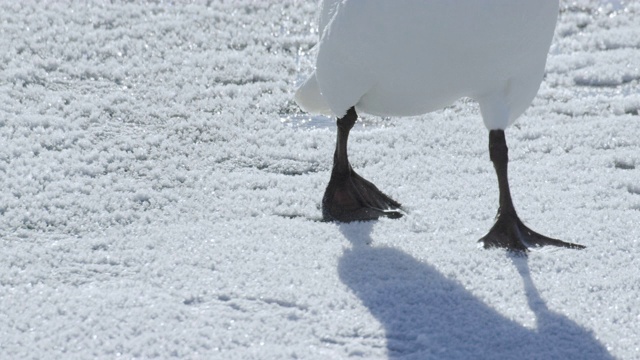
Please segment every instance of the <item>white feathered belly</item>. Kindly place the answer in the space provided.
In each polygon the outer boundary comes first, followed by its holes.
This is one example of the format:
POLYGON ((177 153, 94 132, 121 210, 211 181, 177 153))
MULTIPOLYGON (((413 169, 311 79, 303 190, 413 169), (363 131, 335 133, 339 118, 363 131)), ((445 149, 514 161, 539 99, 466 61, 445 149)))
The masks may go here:
POLYGON ((542 79, 546 57, 555 26, 558 5, 557 0, 470 0, 464 1, 436 0, 399 0, 395 1, 373 0, 361 1, 347 0, 336 7, 322 34, 319 45, 316 71, 296 95, 296 100, 306 111, 330 113, 341 117, 351 105, 362 111, 377 115, 400 116, 418 115, 445 107, 464 95, 479 100, 485 118, 490 117, 500 118, 499 123, 511 122, 525 110, 535 95, 542 79))

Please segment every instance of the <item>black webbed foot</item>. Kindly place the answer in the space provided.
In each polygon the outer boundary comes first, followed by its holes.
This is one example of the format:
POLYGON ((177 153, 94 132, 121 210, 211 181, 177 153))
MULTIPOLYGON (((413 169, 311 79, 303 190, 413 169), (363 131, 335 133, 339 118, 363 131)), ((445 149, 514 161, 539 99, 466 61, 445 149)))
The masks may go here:
POLYGON ((323 218, 328 221, 336 221, 345 222, 374 220, 381 217, 398 218, 404 216, 400 209, 401 204, 392 199, 388 196, 380 191, 374 184, 363 178, 351 169, 347 174, 342 175, 332 176, 324 195, 322 203, 323 207, 323 218))
POLYGON ((529 249, 547 246, 552 246, 576 249, 584 249, 585 246, 577 244, 565 242, 557 239, 547 237, 532 230, 523 223, 515 213, 509 212, 504 213, 499 213, 497 220, 489 232, 482 238, 479 241, 485 249, 494 248, 505 248, 515 252, 526 253, 529 249))

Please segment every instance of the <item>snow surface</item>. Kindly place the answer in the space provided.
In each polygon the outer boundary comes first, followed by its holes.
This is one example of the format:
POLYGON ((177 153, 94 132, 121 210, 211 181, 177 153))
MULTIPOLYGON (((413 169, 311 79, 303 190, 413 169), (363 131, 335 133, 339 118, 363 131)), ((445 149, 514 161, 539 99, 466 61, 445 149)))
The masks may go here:
POLYGON ((487 151, 488 138, 476 104, 465 99, 441 111, 414 118, 394 119, 364 117, 350 137, 350 151, 353 167, 407 207, 409 214, 402 219, 344 225, 318 222, 321 195, 328 180, 335 137, 332 119, 303 115, 292 100, 294 88, 311 70, 317 38, 317 3, 291 0, 274 3, 259 1, 214 1, 185 4, 166 2, 0 2, 0 296, 0 359, 39 358, 378 359, 510 358, 527 359, 640 358, 640 27, 640 2, 564 1, 541 90, 527 112, 506 132, 511 154, 510 178, 515 204, 523 220, 538 232, 588 246, 584 251, 545 250, 517 259, 502 251, 477 249, 476 241, 491 227, 497 204, 497 184, 487 151))

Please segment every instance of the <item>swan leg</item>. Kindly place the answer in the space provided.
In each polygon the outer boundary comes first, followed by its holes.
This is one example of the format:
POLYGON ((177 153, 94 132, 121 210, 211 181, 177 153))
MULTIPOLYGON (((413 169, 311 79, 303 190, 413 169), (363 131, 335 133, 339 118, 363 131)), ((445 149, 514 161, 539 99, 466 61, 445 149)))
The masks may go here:
POLYGON ((510 192, 507 175, 508 157, 508 150, 503 130, 491 130, 489 136, 489 143, 490 157, 496 171, 500 191, 499 208, 496 222, 487 235, 486 235, 478 241, 484 244, 484 248, 492 248, 496 247, 505 248, 517 252, 527 252, 529 248, 541 247, 546 245, 578 249, 582 249, 586 246, 566 242, 544 236, 528 228, 519 218, 514 208, 510 192))
POLYGON ((325 192, 322 203, 324 220, 345 222, 375 220, 382 216, 393 218, 401 218, 400 204, 383 193, 372 183, 358 175, 352 168, 348 160, 347 149, 348 136, 357 119, 357 114, 353 106, 347 112, 345 116, 337 120, 337 139, 333 167, 330 180, 325 192))

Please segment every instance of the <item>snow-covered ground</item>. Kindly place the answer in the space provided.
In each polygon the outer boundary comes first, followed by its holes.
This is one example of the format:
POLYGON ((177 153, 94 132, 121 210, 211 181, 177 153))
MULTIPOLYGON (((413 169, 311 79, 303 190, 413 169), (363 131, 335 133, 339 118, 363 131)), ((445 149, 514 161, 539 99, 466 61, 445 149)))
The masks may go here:
POLYGON ((354 168, 404 205, 410 213, 402 219, 343 225, 319 222, 321 197, 329 176, 335 137, 334 120, 302 114, 291 98, 296 85, 311 70, 317 34, 316 3, 308 1, 214 1, 185 4, 169 2, 23 2, 3 0, 0 6, 0 359, 59 358, 343 359, 515 358, 522 359, 640 359, 640 7, 639 1, 564 0, 544 82, 531 108, 506 132, 511 154, 510 175, 515 204, 525 222, 541 233, 588 246, 585 251, 543 250, 520 259, 500 250, 479 250, 475 242, 489 230, 496 212, 498 189, 487 149, 488 137, 475 103, 462 100, 447 109, 415 118, 386 119, 366 117, 351 135, 350 152, 354 168))

